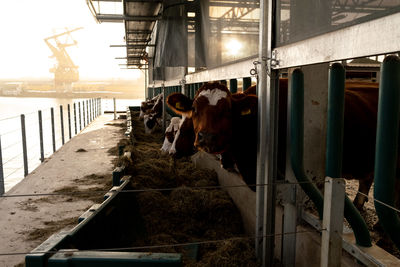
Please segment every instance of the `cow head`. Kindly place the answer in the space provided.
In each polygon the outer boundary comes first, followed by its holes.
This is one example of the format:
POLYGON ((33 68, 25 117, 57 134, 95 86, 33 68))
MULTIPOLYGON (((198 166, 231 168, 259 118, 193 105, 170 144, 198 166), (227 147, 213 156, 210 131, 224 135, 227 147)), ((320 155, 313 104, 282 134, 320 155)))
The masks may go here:
POLYGON ((178 131, 176 132, 174 140, 169 151, 169 154, 174 156, 175 158, 179 158, 193 155, 197 151, 194 147, 195 133, 194 134, 192 119, 187 117, 183 115, 180 123, 178 131))
MULTIPOLYGON (((151 133, 155 130, 155 126, 160 124, 160 122, 162 115, 162 103, 163 97, 161 93, 154 98, 147 103, 147 104, 148 109, 144 111, 143 117, 144 121, 145 131, 147 133, 151 133)), ((142 108, 146 105, 142 103, 142 108)))
POLYGON ((231 143, 232 135, 232 97, 227 87, 217 82, 204 84, 197 92, 193 100, 182 94, 178 93, 171 94, 167 99, 167 103, 176 113, 184 115, 192 120, 195 137, 194 146, 199 149, 209 153, 219 154, 226 150, 231 143))

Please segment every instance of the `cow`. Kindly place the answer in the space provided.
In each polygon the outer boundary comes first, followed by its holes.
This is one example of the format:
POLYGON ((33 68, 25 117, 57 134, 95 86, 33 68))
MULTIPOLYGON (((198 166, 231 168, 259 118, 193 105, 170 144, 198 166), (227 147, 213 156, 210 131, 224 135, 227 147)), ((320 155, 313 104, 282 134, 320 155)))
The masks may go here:
POLYGON ((176 134, 173 142, 169 151, 170 155, 177 159, 190 156, 194 154, 197 150, 194 146, 195 134, 193 128, 193 124, 192 119, 187 117, 183 115, 180 123, 179 128, 176 134))
POLYGON ((213 82, 205 84, 199 88, 193 100, 180 93, 174 93, 168 96, 167 103, 174 112, 183 115, 192 120, 194 136, 194 146, 198 149, 209 153, 222 155, 222 164, 224 168, 231 169, 235 163, 244 180, 248 184, 255 184, 256 180, 257 122, 257 96, 253 95, 246 95, 234 98, 227 88, 227 87, 217 82, 213 82))
MULTIPOLYGON (((353 202, 357 209, 362 210, 364 203, 369 200, 367 196, 374 179, 375 148, 377 127, 377 116, 379 92, 379 84, 368 82, 346 82, 345 99, 344 122, 343 151, 343 176, 347 179, 356 179, 360 182, 357 194, 353 202)), ((400 176, 400 162, 398 159, 397 166, 397 176, 400 176)), ((399 201, 400 193, 396 193, 396 206, 399 207, 399 201)), ((399 179, 397 179, 396 188, 400 187, 399 179)))
POLYGON ((160 150, 166 153, 169 153, 172 145, 174 141, 176 134, 179 129, 181 118, 179 117, 173 117, 172 119, 171 117, 170 125, 166 128, 165 132, 165 136, 163 144, 160 150))
POLYGON ((143 115, 145 130, 146 133, 151 133, 155 130, 155 126, 160 124, 161 119, 162 115, 163 103, 163 96, 164 95, 160 94, 151 100, 155 101, 153 106, 149 109, 145 110, 143 115))
POLYGON ((149 100, 148 100, 141 102, 140 112, 139 117, 141 119, 143 119, 145 114, 149 112, 153 107, 154 105, 157 101, 162 95, 163 94, 158 94, 158 95, 149 100))

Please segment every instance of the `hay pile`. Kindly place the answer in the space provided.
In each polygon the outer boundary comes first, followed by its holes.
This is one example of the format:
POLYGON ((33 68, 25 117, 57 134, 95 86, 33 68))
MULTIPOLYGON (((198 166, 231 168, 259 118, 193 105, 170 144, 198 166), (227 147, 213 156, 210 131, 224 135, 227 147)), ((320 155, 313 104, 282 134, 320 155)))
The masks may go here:
POLYGON ((136 198, 139 205, 139 212, 144 221, 146 235, 140 240, 136 240, 133 246, 161 246, 163 247, 151 249, 146 248, 142 251, 182 253, 185 266, 258 266, 254 254, 253 239, 241 238, 245 236, 239 212, 227 193, 221 189, 209 188, 204 188, 218 185, 217 176, 214 171, 195 168, 190 159, 173 160, 170 156, 161 154, 160 149, 164 136, 160 129, 150 135, 144 133, 143 122, 138 120, 138 114, 133 114, 133 135, 130 140, 134 145, 127 148, 132 154, 133 165, 127 169, 132 176, 132 188, 137 189, 167 189, 142 192, 137 194, 136 198), (193 246, 164 246, 167 245, 206 241, 218 240, 218 242, 205 243, 198 246, 198 252, 197 261, 189 256, 193 246))

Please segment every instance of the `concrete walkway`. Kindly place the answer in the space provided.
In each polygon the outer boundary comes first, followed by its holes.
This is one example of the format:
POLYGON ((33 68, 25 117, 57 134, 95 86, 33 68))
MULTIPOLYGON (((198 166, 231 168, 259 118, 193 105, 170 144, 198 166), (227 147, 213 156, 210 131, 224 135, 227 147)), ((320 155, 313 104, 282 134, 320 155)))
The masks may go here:
POLYGON ((98 192, 99 188, 108 191, 107 185, 111 182, 111 175, 113 168, 112 159, 116 158, 106 151, 116 146, 118 142, 124 135, 120 124, 126 120, 113 120, 113 115, 102 115, 95 120, 79 134, 68 142, 17 185, 7 192, 6 197, 0 198, 0 266, 14 266, 23 262, 26 253, 30 251, 40 244, 52 234, 64 228, 70 228, 77 223, 77 218, 93 204, 93 197, 85 198, 74 196, 74 192, 90 189, 96 193, 98 199, 102 200, 103 194, 98 192), (13 195, 56 193, 61 193, 56 196, 48 196, 44 195, 11 197, 13 195), (17 254, 15 255, 3 255, 5 254, 17 254))

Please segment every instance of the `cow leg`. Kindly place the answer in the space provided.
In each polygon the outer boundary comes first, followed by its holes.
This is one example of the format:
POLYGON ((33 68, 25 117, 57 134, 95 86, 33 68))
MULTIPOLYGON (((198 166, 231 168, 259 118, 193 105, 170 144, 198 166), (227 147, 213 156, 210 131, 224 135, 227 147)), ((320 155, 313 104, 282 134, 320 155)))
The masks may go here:
POLYGON ((363 179, 359 179, 359 186, 357 194, 353 202, 353 203, 358 210, 362 210, 364 203, 368 201, 368 197, 367 196, 368 194, 373 181, 373 175, 372 173, 367 176, 367 177, 363 179))

